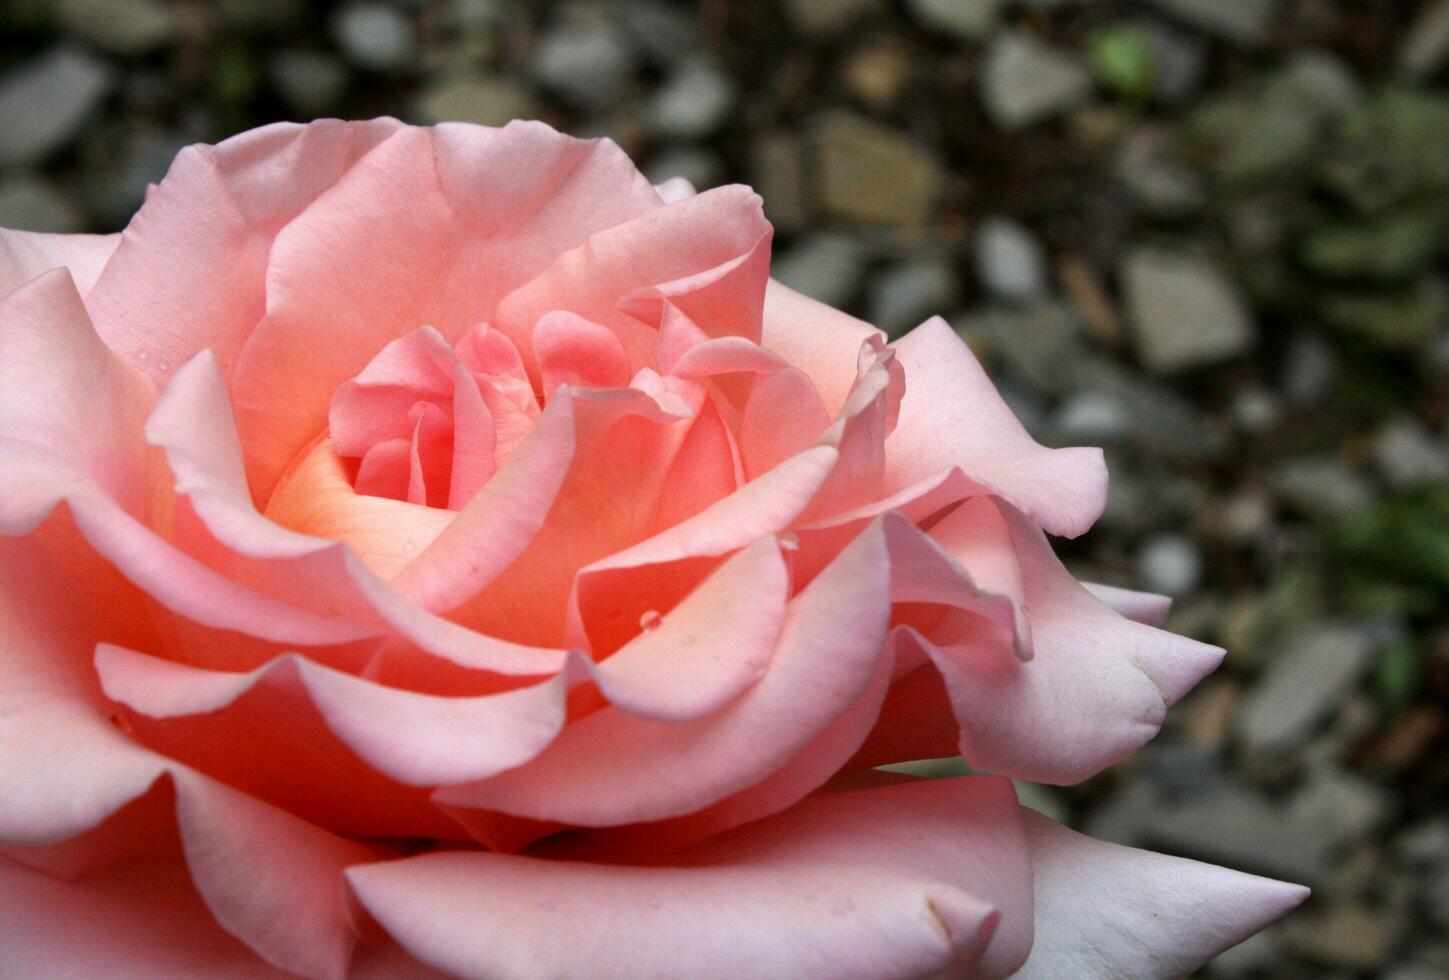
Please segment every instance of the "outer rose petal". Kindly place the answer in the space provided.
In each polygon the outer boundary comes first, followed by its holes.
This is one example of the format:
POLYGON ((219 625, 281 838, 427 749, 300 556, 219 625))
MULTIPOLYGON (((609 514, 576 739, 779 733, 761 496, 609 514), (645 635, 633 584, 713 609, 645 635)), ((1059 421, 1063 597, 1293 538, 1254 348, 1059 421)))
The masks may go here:
POLYGON ((749 825, 653 868, 590 864, 585 854, 563 861, 494 854, 438 854, 353 868, 347 875, 358 902, 404 947, 426 962, 464 977, 588 976, 601 978, 772 977, 874 980, 915 977, 947 969, 1003 977, 1022 963, 1030 944, 1030 880, 1014 795, 1004 780, 972 778, 921 782, 815 797, 776 817, 749 825))
POLYGON ((1304 901, 1309 889, 1189 860, 1118 846, 1079 835, 1032 811, 1023 810, 1034 872, 1036 939, 1029 959, 1017 976, 1026 980, 1053 980, 1064 977, 1126 977, 1161 980, 1188 975, 1210 959, 1262 929, 1304 901))
POLYGON ((0 299, 43 272, 62 266, 70 271, 79 292, 83 295, 91 289, 120 241, 120 235, 53 234, 0 228, 0 299))
POLYGON ((263 315, 267 256, 278 231, 378 143, 402 126, 396 120, 380 119, 354 124, 329 119, 306 125, 282 123, 251 130, 214 146, 197 145, 183 150, 122 235, 112 263, 88 298, 101 334, 114 349, 160 382, 201 349, 211 348, 228 373, 249 333, 263 315))
POLYGON ((956 467, 986 492, 998 494, 1050 533, 1073 537, 1085 532, 1101 513, 1106 501, 1106 469, 1100 449, 1047 449, 1034 442, 1000 397, 970 351, 943 319, 929 320, 892 344, 906 370, 907 386, 896 428, 886 443, 886 494, 937 478, 956 467))
POLYGON ((134 863, 97 873, 77 882, 61 882, 0 857, 0 976, 46 980, 63 977, 104 977, 119 980, 153 980, 157 978, 214 977, 226 980, 280 980, 289 975, 268 965, 251 950, 221 929, 191 886, 185 868, 174 860, 134 863))
POLYGON ((771 280, 765 298, 762 345, 807 373, 832 417, 841 410, 856 380, 858 351, 868 337, 884 337, 880 331, 866 323, 771 280))
POLYGON ((1042 532, 1018 513, 985 497, 965 503, 931 532, 982 588, 1003 593, 1022 588, 1036 656, 1028 663, 1012 657, 1006 643, 983 633, 975 622, 948 620, 930 632, 929 650, 946 681, 962 731, 962 754, 976 767, 1036 781, 1068 784, 1085 779, 1150 740, 1160 728, 1167 708, 1220 663, 1223 650, 1123 618, 1077 583, 1054 555, 1042 532))

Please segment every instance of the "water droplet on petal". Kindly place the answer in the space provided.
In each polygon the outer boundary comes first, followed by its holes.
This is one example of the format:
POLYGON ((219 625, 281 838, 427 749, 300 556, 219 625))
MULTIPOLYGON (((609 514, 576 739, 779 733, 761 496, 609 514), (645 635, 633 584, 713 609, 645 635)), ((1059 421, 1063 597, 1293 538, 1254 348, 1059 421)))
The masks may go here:
POLYGON ((640 616, 640 627, 642 631, 650 632, 655 630, 662 624, 663 616, 657 611, 653 610, 649 610, 640 616))
POLYGON ((781 549, 787 551, 797 551, 800 546, 798 535, 793 532, 787 531, 778 535, 778 541, 781 549))

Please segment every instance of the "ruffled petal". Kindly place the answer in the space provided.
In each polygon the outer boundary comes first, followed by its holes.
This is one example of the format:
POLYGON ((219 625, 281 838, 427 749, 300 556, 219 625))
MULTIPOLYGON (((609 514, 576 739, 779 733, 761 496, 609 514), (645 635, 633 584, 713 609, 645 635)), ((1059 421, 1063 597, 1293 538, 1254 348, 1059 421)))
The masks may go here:
POLYGON ((1029 959, 1017 976, 1026 980, 1053 980, 1063 977, 1129 977, 1156 980, 1187 976, 1213 957, 1261 930, 1304 901, 1309 889, 1189 860, 1124 847, 1081 836, 1032 811, 1023 810, 1033 869, 1036 937, 1029 959))
POLYGON ((413 956, 464 978, 513 978, 585 975, 598 978, 783 976, 829 980, 905 978, 937 973, 1006 976, 1024 960, 1031 942, 1031 883, 1018 809, 1009 782, 974 778, 930 781, 823 795, 671 858, 667 866, 624 866, 539 858, 486 853, 429 855, 350 869, 347 876, 357 903, 413 956))
POLYGON ((587 826, 604 826, 661 819, 689 813, 760 781, 801 751, 863 692, 882 658, 889 607, 889 565, 882 533, 869 533, 854 542, 833 564, 791 602, 768 671, 750 690, 722 711, 701 719, 675 724, 639 718, 609 707, 572 722, 545 752, 526 765, 483 782, 440 790, 436 798, 449 806, 497 811, 515 816, 587 826))
POLYGON ((1129 620, 1112 610, 1075 581, 1053 553, 1042 532, 1019 513, 986 497, 965 503, 932 532, 982 588, 1008 594, 1020 585, 1031 630, 1034 658, 1027 663, 1011 655, 1009 642, 982 628, 980 620, 948 619, 929 633, 928 649, 944 677, 962 728, 962 755, 975 767, 1035 781, 1066 784, 1084 780, 1148 741, 1160 730, 1167 708, 1221 662, 1223 650, 1129 620))
POLYGON ((929 320, 892 344, 905 370, 906 388, 898 423, 886 446, 885 485, 890 493, 939 477, 945 471, 957 468, 984 493, 997 494, 1051 533, 1071 537, 1084 533, 1100 515, 1106 503, 1106 469, 1100 449, 1047 449, 1034 442, 996 391, 970 350, 940 317, 929 320))
POLYGON ((264 313, 265 273, 269 251, 280 229, 312 203, 376 145, 401 128, 397 120, 380 119, 354 124, 329 119, 306 125, 284 123, 254 129, 214 146, 195 145, 182 151, 122 235, 113 258, 87 298, 101 334, 112 348, 160 383, 201 349, 211 348, 229 373, 243 344, 264 313))

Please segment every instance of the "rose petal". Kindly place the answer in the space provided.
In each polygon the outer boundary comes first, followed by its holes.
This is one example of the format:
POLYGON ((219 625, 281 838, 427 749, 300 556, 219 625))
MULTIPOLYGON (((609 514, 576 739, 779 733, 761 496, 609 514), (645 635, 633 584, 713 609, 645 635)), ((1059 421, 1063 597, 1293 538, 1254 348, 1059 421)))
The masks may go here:
POLYGON ((882 655, 889 604, 889 566, 882 533, 867 533, 791 602, 769 669, 759 681, 726 709, 696 721, 669 723, 639 718, 609 707, 569 724, 548 750, 524 766, 480 783, 440 790, 435 798, 449 806, 490 810, 533 819, 596 827, 653 820, 689 813, 758 782, 798 753, 865 690, 882 655))
POLYGON ((358 903, 410 953, 440 968, 465 977, 529 976, 658 977, 686 974, 700 978, 758 976, 873 980, 922 976, 945 970, 1003 977, 1024 960, 1031 942, 1029 863, 1024 854, 1019 811, 1006 781, 977 778, 931 781, 820 796, 671 859, 668 867, 628 867, 495 854, 437 854, 349 869, 347 878, 358 903))
POLYGON ((905 370, 906 388, 898 424, 886 445, 885 482, 891 493, 939 476, 942 472, 956 467, 988 493, 999 495, 1051 533, 1073 538, 1087 530, 1101 513, 1106 501, 1106 470, 1100 449, 1046 449, 1032 440, 996 391, 967 347, 943 319, 932 318, 892 344, 905 370))
POLYGON ((1118 615, 1076 582, 1056 558, 1041 531, 1014 510, 985 498, 966 503, 951 519, 959 523, 943 543, 979 585, 991 591, 1008 591, 1020 577, 1036 657, 1023 663, 974 623, 960 622, 932 631, 927 649, 944 676, 962 729, 962 753, 974 767, 1041 782, 1074 783, 1089 777, 1157 735, 1167 708, 1221 662, 1223 650, 1137 623, 1118 615), (1015 572, 1002 558, 1013 553, 1020 568, 1015 572))
POLYGON ((396 120, 379 119, 355 124, 326 119, 309 125, 279 124, 252 130, 213 146, 193 146, 182 151, 122 235, 114 256, 87 298, 101 334, 114 350, 159 382, 202 349, 211 348, 228 373, 246 339, 264 313, 266 263, 276 233, 401 125, 396 120))
POLYGON ((1215 956, 1271 924, 1307 898, 1306 888, 1179 858, 1118 846, 1079 835, 1032 811, 1024 810, 1034 881, 1036 939, 1027 962, 1016 976, 1028 980, 1066 977, 1117 976, 1159 980, 1189 975, 1215 956))
POLYGON ((839 413, 856 381, 857 373, 857 351, 869 337, 883 337, 880 331, 866 323, 799 293, 771 279, 765 296, 761 345, 808 374, 832 417, 839 413))

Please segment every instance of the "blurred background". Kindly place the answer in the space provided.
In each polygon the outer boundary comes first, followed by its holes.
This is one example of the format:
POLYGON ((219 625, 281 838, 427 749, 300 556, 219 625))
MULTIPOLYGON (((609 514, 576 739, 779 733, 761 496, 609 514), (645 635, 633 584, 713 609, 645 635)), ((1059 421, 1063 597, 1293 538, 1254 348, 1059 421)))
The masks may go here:
POLYGON ((1229 647, 1228 664, 1173 711, 1163 737, 1135 757, 1082 787, 1021 787, 1029 803, 1103 838, 1197 857, 1314 885, 1308 908, 1211 965, 1211 977, 1449 977, 1449 274, 1449 0, 737 0, 522 3, 499 0, 3 0, 0 4, 0 226, 64 232, 120 230, 179 147, 278 119, 392 114, 411 121, 543 119, 577 135, 611 135, 657 180, 682 174, 701 187, 741 180, 760 190, 776 229, 776 276, 895 334, 942 312, 981 355, 1026 425, 1045 443, 1106 445, 1113 476, 1111 503, 1098 528, 1061 549, 1080 576, 1175 595, 1172 628, 1229 647))

